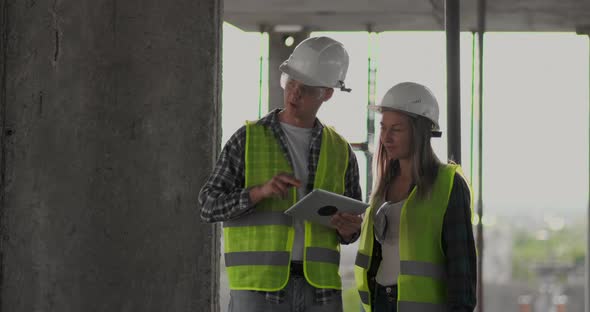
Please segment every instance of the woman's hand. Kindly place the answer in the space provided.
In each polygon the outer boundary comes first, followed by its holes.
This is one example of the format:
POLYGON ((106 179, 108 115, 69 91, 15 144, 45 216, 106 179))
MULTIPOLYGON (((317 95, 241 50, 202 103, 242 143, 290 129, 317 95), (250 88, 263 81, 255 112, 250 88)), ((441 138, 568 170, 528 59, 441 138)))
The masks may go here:
POLYGON ((362 217, 348 213, 336 213, 331 217, 330 222, 332 226, 336 229, 342 238, 346 241, 350 241, 355 234, 360 232, 362 221, 362 217))

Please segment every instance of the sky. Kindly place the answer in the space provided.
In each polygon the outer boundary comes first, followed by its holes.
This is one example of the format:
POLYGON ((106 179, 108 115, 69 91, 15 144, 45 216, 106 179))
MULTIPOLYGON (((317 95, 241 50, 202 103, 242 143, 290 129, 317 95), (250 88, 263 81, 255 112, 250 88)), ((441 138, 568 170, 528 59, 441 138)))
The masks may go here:
MULTIPOLYGON (((484 89, 483 112, 478 111, 477 94, 473 95, 476 101, 472 103, 472 53, 473 37, 471 33, 461 33, 461 104, 462 164, 466 176, 470 178, 477 198, 477 154, 477 127, 479 118, 483 115, 483 156, 482 195, 486 215, 539 215, 544 214, 573 217, 586 216, 588 208, 589 150, 589 46, 587 37, 568 33, 486 33, 484 44, 484 89), (474 130, 472 134, 472 104, 474 130)), ((370 54, 376 68, 376 86, 375 99, 377 103, 390 87, 402 81, 412 81, 424 84, 430 88, 438 99, 441 112, 440 119, 443 137, 432 142, 439 159, 446 161, 446 65, 444 32, 388 32, 369 35, 365 32, 351 33, 312 33, 312 36, 327 35, 343 43, 350 54, 350 63, 346 84, 354 90, 350 93, 335 92, 335 96, 321 107, 318 117, 324 122, 333 126, 351 142, 365 141, 367 136, 366 123, 368 96, 368 60, 370 54)), ((268 36, 257 33, 246 33, 226 23, 224 27, 223 59, 222 126, 222 143, 247 120, 254 120, 268 111, 268 70, 278 70, 268 68, 268 36)), ((358 152, 361 175, 366 176, 366 158, 358 152)), ((361 183, 366 193, 366 178, 361 183)))

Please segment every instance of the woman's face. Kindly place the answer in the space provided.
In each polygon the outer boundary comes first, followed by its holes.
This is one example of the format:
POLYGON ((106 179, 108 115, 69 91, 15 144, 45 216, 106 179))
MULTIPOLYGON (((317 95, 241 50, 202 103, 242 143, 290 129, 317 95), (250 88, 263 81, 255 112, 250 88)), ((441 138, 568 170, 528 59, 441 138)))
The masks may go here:
POLYGON ((411 145, 412 131, 410 118, 408 115, 395 111, 383 111, 380 130, 380 140, 386 152, 387 160, 406 159, 411 156, 411 145))

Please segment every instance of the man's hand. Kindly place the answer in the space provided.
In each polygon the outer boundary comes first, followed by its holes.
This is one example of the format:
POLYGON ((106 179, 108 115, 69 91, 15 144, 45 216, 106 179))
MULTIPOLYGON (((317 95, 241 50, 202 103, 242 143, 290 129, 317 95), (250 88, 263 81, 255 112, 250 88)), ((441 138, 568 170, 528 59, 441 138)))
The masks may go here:
POLYGON ((301 182, 292 175, 285 173, 281 173, 276 175, 272 179, 261 185, 253 187, 250 191, 250 199, 252 204, 255 204, 266 198, 287 198, 291 187, 301 187, 301 182))
POLYGON ((331 217, 330 222, 333 227, 337 230, 340 235, 345 241, 349 241, 352 237, 352 236, 360 231, 362 222, 362 217, 348 213, 337 213, 331 217))

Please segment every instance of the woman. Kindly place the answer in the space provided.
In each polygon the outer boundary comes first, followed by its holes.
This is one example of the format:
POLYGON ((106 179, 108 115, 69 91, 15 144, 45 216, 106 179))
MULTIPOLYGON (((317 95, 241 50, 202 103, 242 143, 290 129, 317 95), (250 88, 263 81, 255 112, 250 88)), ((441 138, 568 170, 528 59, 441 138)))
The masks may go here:
POLYGON ((385 95, 381 103, 369 108, 382 114, 380 139, 377 145, 373 166, 375 182, 369 208, 365 215, 355 267, 355 277, 364 310, 373 312, 396 311, 473 311, 476 303, 476 256, 471 221, 471 208, 470 189, 462 176, 460 167, 454 163, 442 164, 433 151, 430 139, 441 135, 438 123, 439 111, 437 101, 429 89, 417 83, 405 82, 393 86, 385 95))

